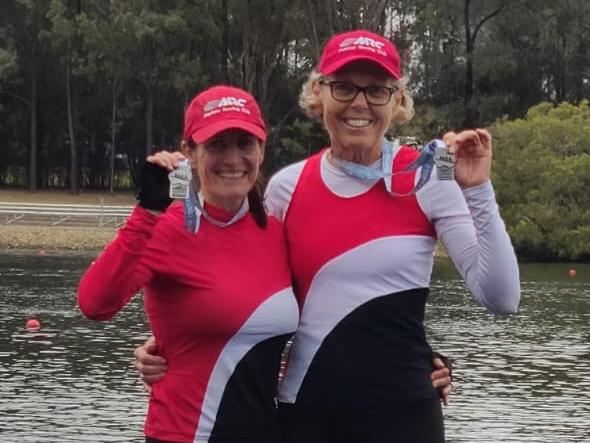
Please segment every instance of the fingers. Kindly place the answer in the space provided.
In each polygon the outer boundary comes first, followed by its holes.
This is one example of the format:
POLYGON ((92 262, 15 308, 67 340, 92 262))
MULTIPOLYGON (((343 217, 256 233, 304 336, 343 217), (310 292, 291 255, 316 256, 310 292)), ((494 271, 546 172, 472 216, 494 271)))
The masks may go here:
POLYGON ((446 145, 447 145, 449 152, 449 153, 454 154, 456 150, 456 145, 455 140, 457 135, 455 132, 451 131, 446 133, 443 136, 443 140, 446 145))
POLYGON ((491 141, 492 137, 490 133, 485 129, 481 129, 479 127, 476 131, 482 142, 486 142, 491 141))
POLYGON ((478 133, 474 130, 465 130, 456 135, 454 142, 458 146, 470 146, 481 143, 478 133))
POLYGON ((134 352, 134 365, 140 374, 140 377, 144 384, 150 384, 163 378, 167 369, 166 360, 162 357, 154 354, 157 350, 155 338, 151 337, 145 344, 136 348, 134 352))
POLYGON ((157 350, 156 342, 154 338, 150 337, 144 345, 137 347, 134 352, 134 356, 136 361, 136 365, 147 366, 166 366, 166 360, 162 357, 156 354, 157 350))
POLYGON ((443 361, 439 358, 433 358, 433 365, 435 369, 431 375, 431 380, 434 388, 438 389, 442 401, 445 406, 448 406, 449 395, 452 388, 450 373, 449 369, 444 365, 443 361))
POLYGON ((487 130, 478 128, 473 130, 465 130, 458 133, 451 131, 444 134, 443 140, 447 146, 450 154, 455 154, 460 150, 468 150, 471 148, 475 148, 482 147, 486 150, 491 152, 492 142, 492 136, 487 130))
POLYGON ((151 385, 147 383, 143 380, 141 380, 144 390, 149 394, 151 394, 152 389, 151 385))
POLYGON ((454 142, 458 145, 463 145, 470 146, 480 144, 486 145, 491 143, 492 137, 490 133, 486 129, 479 129, 472 130, 467 130, 463 131, 456 135, 454 142))
POLYGON ((157 353, 156 341, 155 336, 151 335, 148 339, 144 344, 143 346, 148 354, 151 354, 156 355, 157 353))
POLYGON ((434 370, 431 375, 431 379, 433 387, 437 388, 446 386, 451 383, 451 378, 449 372, 449 370, 445 367, 434 370))
POLYGON ((440 390, 441 395, 441 399, 444 405, 447 406, 448 406, 449 401, 450 393, 452 389, 452 385, 450 384, 440 390))
POLYGON ((475 130, 466 130, 456 133, 451 131, 444 134, 443 139, 448 148, 449 153, 454 154, 460 149, 468 145, 472 145, 480 142, 478 134, 475 130))
POLYGON ((146 384, 151 384, 162 379, 165 376, 166 366, 161 364, 146 364, 146 362, 141 360, 135 360, 134 365, 140 374, 140 379, 146 384))
POLYGON ((147 157, 146 161, 160 166, 165 168, 170 171, 178 167, 180 162, 186 158, 182 153, 177 151, 173 152, 165 151, 160 151, 156 153, 147 157))
POLYGON ((492 137, 490 133, 487 130, 483 129, 476 129, 476 131, 478 135, 481 142, 486 148, 491 150, 492 141, 492 137))
POLYGON ((438 357, 434 357, 433 360, 433 365, 435 369, 441 369, 446 367, 443 361, 438 357))

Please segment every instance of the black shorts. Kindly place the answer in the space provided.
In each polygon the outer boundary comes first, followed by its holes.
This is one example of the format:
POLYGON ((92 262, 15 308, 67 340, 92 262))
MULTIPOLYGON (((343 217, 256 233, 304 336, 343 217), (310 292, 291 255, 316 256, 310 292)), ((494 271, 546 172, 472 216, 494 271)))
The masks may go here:
POLYGON ((363 408, 323 408, 307 407, 280 403, 279 408, 279 417, 284 443, 444 443, 445 439, 441 404, 438 398, 430 399, 379 407, 363 408))

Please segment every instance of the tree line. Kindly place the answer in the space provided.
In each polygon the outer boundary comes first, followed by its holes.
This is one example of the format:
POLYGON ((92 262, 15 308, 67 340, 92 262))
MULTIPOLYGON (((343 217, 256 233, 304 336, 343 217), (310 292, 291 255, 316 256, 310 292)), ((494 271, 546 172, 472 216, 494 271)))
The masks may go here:
MULTIPOLYGON (((298 91, 310 70, 315 66, 324 41, 335 32, 363 27, 389 36, 399 48, 418 113, 410 125, 393 129, 395 133, 427 140, 449 129, 526 122, 542 123, 531 108, 542 102, 579 104, 590 95, 590 2, 583 0, 335 0, 316 2, 309 0, 8 0, 0 2, 0 165, 0 186, 17 186, 31 189, 58 187, 77 193, 80 188, 112 189, 134 186, 140 164, 153 149, 176 148, 182 130, 183 112, 191 97, 209 84, 224 83, 238 85, 252 92, 261 104, 270 129, 265 170, 267 174, 320 148, 326 141, 322 129, 301 114, 297 104, 298 91)), ((531 233, 544 219, 533 215, 530 220, 508 218, 510 229, 531 233)), ((498 178, 500 203, 517 204, 509 190, 512 182, 498 178)), ((534 160, 542 154, 526 155, 507 148, 502 161, 534 160)), ((552 156, 578 157, 583 153, 565 154, 558 149, 552 156)), ((536 242, 527 243, 527 250, 538 252, 536 242)), ((521 186, 545 184, 525 180, 521 186)), ((531 189, 519 188, 520 194, 527 195, 531 189)))

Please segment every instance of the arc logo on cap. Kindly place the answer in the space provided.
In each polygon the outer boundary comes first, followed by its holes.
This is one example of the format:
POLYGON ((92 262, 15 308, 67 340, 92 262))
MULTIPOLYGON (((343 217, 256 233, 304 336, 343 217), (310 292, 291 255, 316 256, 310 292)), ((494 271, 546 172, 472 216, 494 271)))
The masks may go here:
POLYGON ((386 55, 386 51, 383 51, 384 43, 377 41, 369 37, 361 36, 359 37, 347 38, 340 43, 339 48, 339 52, 341 51, 352 50, 361 47, 358 49, 376 49, 379 54, 386 55))
POLYGON ((220 99, 212 100, 206 103, 203 108, 203 117, 206 118, 221 112, 226 112, 231 111, 242 112, 249 115, 251 114, 250 110, 246 107, 247 100, 243 98, 239 98, 231 96, 225 96, 220 99))

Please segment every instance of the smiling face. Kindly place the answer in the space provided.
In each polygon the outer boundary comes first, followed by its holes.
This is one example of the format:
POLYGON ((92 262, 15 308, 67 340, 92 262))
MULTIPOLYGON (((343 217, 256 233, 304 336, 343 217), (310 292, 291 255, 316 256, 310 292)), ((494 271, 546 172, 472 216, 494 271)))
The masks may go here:
POLYGON ((240 207, 249 192, 255 184, 264 156, 264 144, 253 135, 245 131, 237 129, 229 129, 212 137, 189 152, 193 166, 196 170, 200 184, 200 188, 204 195, 206 201, 229 212, 235 213, 240 207))
MULTIPOLYGON (((378 106, 368 103, 363 93, 359 92, 353 101, 346 102, 338 101, 333 98, 328 85, 323 85, 318 82, 314 86, 314 93, 318 94, 322 103, 323 113, 323 122, 330 138, 332 151, 335 155, 350 160, 368 164, 377 160, 381 153, 381 140, 391 123, 393 115, 399 105, 400 97, 395 92, 388 104, 378 106)), ((331 81, 346 81, 361 87, 372 85, 394 87, 394 79, 377 65, 368 62, 358 61, 347 65, 326 78, 331 81)))

